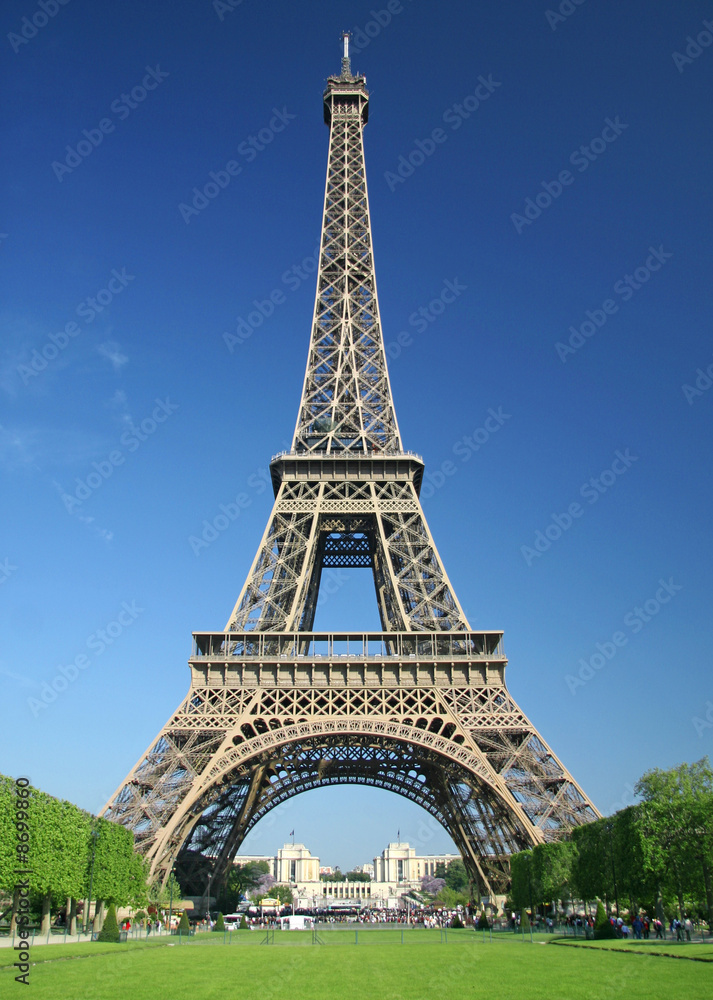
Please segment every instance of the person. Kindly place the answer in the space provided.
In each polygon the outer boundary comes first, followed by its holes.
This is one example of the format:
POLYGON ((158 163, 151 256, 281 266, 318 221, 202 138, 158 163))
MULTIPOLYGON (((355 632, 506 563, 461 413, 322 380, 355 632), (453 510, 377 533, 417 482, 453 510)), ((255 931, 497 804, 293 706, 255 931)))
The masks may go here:
POLYGON ((689 916, 687 915, 684 922, 684 927, 687 941, 691 942, 691 933, 693 929, 693 924, 689 916))

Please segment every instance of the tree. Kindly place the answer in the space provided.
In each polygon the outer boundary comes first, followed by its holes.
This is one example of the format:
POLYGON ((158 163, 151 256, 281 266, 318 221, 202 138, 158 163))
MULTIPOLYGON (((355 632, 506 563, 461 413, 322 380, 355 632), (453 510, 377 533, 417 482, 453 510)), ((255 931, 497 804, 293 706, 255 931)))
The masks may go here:
POLYGON ((181 915, 181 917, 178 926, 178 931, 179 935, 190 934, 190 923, 186 911, 184 910, 181 915))
POLYGON ((436 901, 451 909, 459 905, 464 906, 468 905, 468 896, 461 892, 457 892, 445 885, 439 892, 436 897, 436 901))
POLYGON ((289 886, 285 885, 276 885, 271 888, 270 892, 273 897, 279 899, 283 906, 288 906, 293 904, 293 893, 289 886))
POLYGON ((16 847, 18 834, 27 832, 26 826, 29 815, 26 809, 22 808, 16 813, 16 803, 15 782, 10 778, 0 774, 0 895, 12 897, 11 933, 14 932, 19 893, 15 886, 19 877, 16 873, 17 863, 16 847), (17 817, 18 827, 14 826, 17 817))
POLYGON ((242 930, 247 930, 249 929, 247 921, 245 916, 244 913, 241 917, 239 925, 239 929, 242 930))
POLYGON ((345 877, 347 881, 358 882, 371 882, 371 877, 368 873, 364 872, 351 871, 347 872, 345 877))
POLYGON ((421 883, 421 891, 434 896, 438 894, 445 886, 445 879, 435 877, 430 875, 422 876, 421 883))
POLYGON ((130 904, 142 905, 146 898, 146 870, 144 862, 135 852, 133 834, 127 827, 99 818, 95 823, 98 834, 96 844, 94 867, 94 894, 96 899, 122 906, 130 904))
POLYGON ((597 902, 596 914, 594 924, 594 939, 605 939, 614 938, 616 935, 610 920, 607 916, 605 908, 600 898, 597 902))
POLYGON ((342 882, 346 880, 345 875, 337 867, 332 874, 320 874, 320 880, 328 882, 342 882))
POLYGON ((267 862, 248 862, 244 864, 233 865, 228 873, 225 886, 221 897, 228 912, 232 912, 240 901, 248 896, 258 886, 261 876, 269 873, 269 866, 267 862))
POLYGON ((469 884, 469 879, 467 871, 463 862, 461 859, 456 859, 448 864, 445 875, 445 882, 447 887, 457 892, 459 892, 467 889, 469 884))
POLYGON ((109 907, 108 911, 101 930, 98 936, 98 941, 105 942, 118 943, 120 940, 120 934, 117 921, 115 904, 111 903, 109 907))
POLYGON ((521 910, 530 906, 531 896, 531 880, 532 850, 526 850, 513 855, 510 860, 511 878, 511 891, 510 895, 516 909, 521 910))
POLYGON ((705 895, 709 926, 713 927, 713 772, 709 759, 705 758, 691 764, 682 764, 668 770, 655 769, 645 773, 634 789, 643 799, 641 810, 644 835, 644 862, 649 873, 662 884, 669 883, 677 895, 680 914, 684 912, 684 892, 696 893, 702 883, 705 895))
POLYGON ((218 912, 216 920, 212 929, 215 932, 219 932, 221 933, 225 931, 225 927, 224 918, 222 912, 218 912))
POLYGON ((614 889, 611 844, 606 824, 609 820, 600 820, 575 828, 570 837, 575 850, 572 859, 572 883, 577 896, 584 900, 592 900, 598 897, 610 900, 614 898, 614 889))
POLYGON ((256 885, 249 895, 257 902, 259 902, 265 897, 275 884, 275 879, 270 873, 263 873, 260 876, 256 885))
POLYGON ((571 898, 572 861, 574 852, 571 842, 563 840, 537 845, 532 851, 532 858, 530 878, 533 903, 554 903, 559 900, 565 903, 571 898))

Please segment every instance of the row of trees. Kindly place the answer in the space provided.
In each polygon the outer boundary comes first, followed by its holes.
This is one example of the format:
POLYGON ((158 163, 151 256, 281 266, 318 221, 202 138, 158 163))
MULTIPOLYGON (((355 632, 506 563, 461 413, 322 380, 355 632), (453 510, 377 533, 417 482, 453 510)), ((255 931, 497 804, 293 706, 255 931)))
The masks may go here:
POLYGON ((574 829, 568 840, 541 845, 511 857, 512 890, 511 898, 515 908, 522 909, 560 901, 604 899, 608 907, 627 908, 633 913, 642 908, 662 919, 668 914, 700 913, 713 929, 713 770, 708 759, 666 770, 647 771, 634 788, 641 802, 604 819, 574 829))
POLYGON ((329 882, 342 882, 346 881, 359 882, 371 882, 371 874, 360 871, 350 871, 344 874, 338 867, 331 873, 320 873, 320 881, 329 882))
POLYGON ((29 785, 22 810, 17 808, 19 802, 14 779, 0 775, 0 897, 5 901, 0 907, 0 915, 10 915, 13 927, 19 901, 18 880, 29 878, 31 913, 41 915, 43 931, 48 931, 53 913, 66 907, 66 918, 73 933, 76 927, 77 903, 88 898, 91 880, 91 895, 97 902, 98 922, 102 920, 104 903, 139 906, 149 902, 145 863, 135 852, 133 835, 128 829, 92 815, 65 801, 59 800, 29 785), (17 849, 20 842, 26 842, 29 875, 17 875, 17 849))
POLYGON ((267 896, 279 899, 284 906, 292 904, 293 894, 289 886, 276 884, 274 877, 270 874, 268 862, 258 861, 231 866, 222 889, 218 897, 217 904, 221 912, 229 913, 235 910, 242 899, 249 898, 255 903, 259 903, 267 896))
POLYGON ((447 865, 443 862, 437 863, 434 875, 424 876, 421 881, 421 891, 431 897, 434 902, 440 903, 449 908, 453 908, 459 905, 467 905, 470 901, 470 890, 468 874, 464 864, 461 859, 455 859, 447 865))

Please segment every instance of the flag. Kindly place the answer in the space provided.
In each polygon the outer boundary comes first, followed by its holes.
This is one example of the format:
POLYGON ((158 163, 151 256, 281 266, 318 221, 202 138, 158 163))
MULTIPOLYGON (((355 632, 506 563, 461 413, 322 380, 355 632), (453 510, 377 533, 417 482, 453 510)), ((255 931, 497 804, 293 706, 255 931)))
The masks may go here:
POLYGON ((294 828, 290 833, 289 835, 292 836, 294 836, 295 830, 294 832, 294 828))

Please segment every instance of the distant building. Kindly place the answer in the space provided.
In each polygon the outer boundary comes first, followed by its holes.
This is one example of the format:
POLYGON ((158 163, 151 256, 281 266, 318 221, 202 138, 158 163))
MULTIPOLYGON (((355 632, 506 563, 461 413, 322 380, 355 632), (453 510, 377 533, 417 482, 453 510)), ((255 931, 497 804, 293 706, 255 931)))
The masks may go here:
POLYGON ((456 860, 460 860, 460 855, 456 854, 422 855, 417 856, 415 850, 407 843, 391 842, 378 858, 374 858, 374 881, 400 884, 407 883, 413 883, 413 887, 417 889, 423 876, 435 876, 437 865, 442 864, 447 865, 456 860))
POLYGON ((319 882, 320 867, 319 858, 313 857, 307 848, 302 844, 285 844, 277 853, 275 861, 275 876, 277 883, 287 883, 291 884, 313 882, 319 882))
POLYGON ((319 865, 319 858, 313 856, 304 844, 286 844, 273 856, 241 855, 236 857, 234 863, 241 864, 251 861, 266 861, 277 883, 287 885, 292 889, 295 908, 302 909, 338 910, 350 907, 397 908, 405 905, 402 897, 420 889, 421 879, 426 875, 434 876, 438 863, 447 865, 461 856, 454 854, 418 856, 408 843, 391 842, 373 862, 357 866, 352 871, 370 874, 372 881, 366 882, 349 880, 337 881, 320 881, 320 875, 333 875, 339 868, 319 865))
POLYGON ((276 862, 277 858, 273 856, 253 855, 239 855, 234 858, 234 865, 243 865, 248 863, 265 862, 269 865, 269 874, 275 877, 276 862))
POLYGON ((356 866, 352 869, 355 873, 359 873, 368 874, 374 880, 375 870, 373 863, 364 863, 366 864, 356 866))

